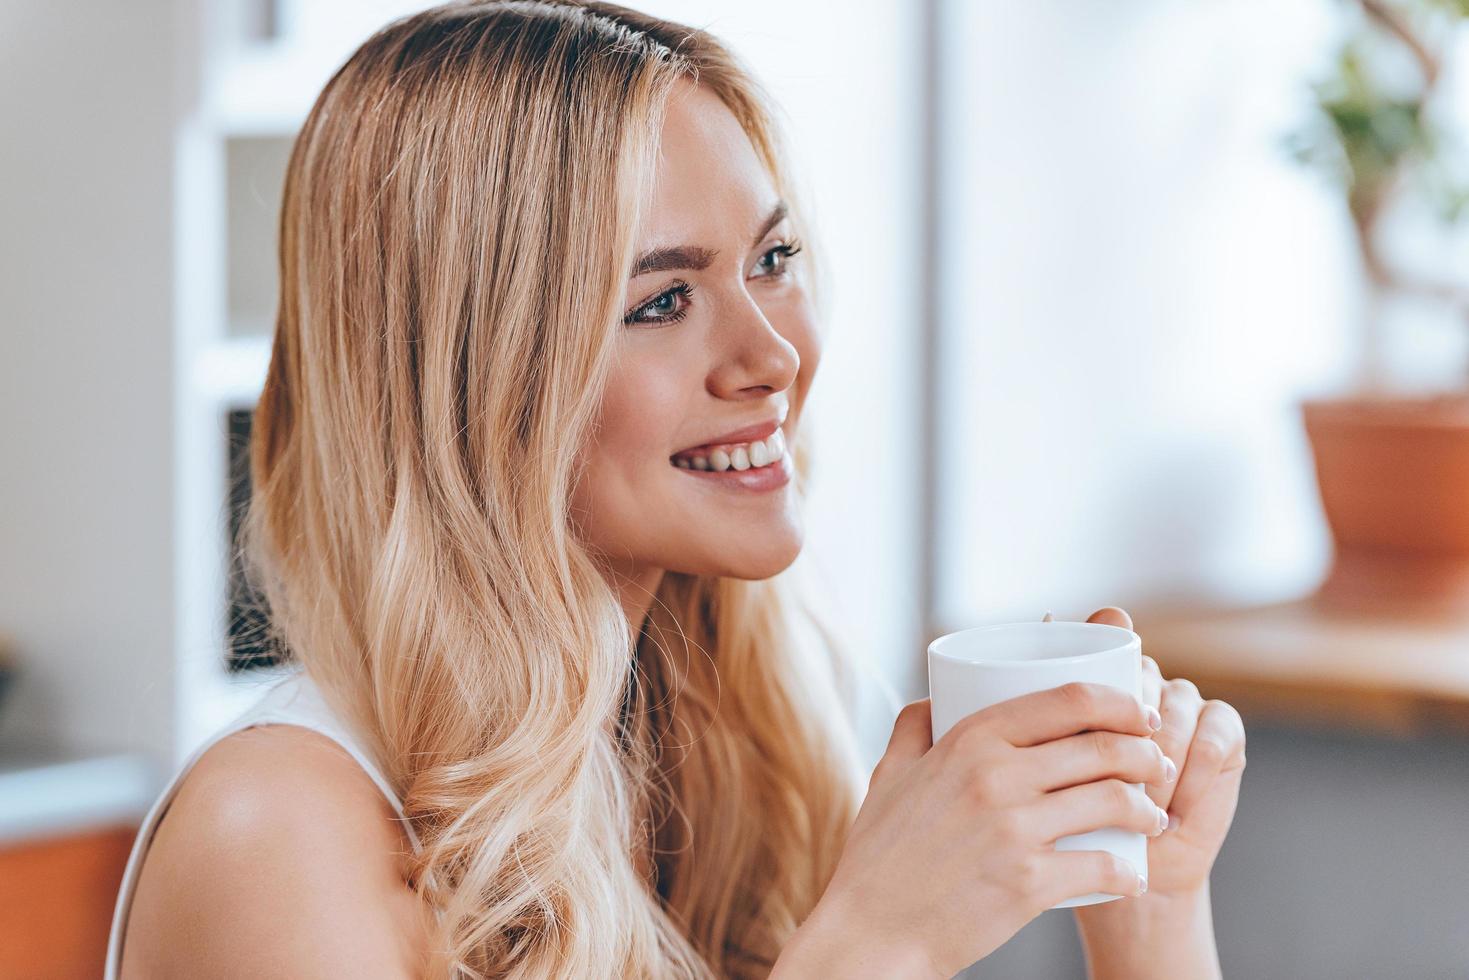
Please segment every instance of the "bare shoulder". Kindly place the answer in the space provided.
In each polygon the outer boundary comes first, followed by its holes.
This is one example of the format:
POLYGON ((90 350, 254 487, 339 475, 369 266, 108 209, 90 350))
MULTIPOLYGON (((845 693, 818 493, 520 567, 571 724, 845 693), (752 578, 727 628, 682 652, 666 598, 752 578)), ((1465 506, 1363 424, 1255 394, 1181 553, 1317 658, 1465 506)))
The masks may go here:
POLYGON ((321 733, 296 725, 270 724, 233 733, 209 748, 186 774, 158 826, 140 873, 123 944, 122 977, 270 976, 407 978, 417 976, 428 922, 425 906, 404 879, 411 847, 390 804, 366 772, 340 745, 321 733))

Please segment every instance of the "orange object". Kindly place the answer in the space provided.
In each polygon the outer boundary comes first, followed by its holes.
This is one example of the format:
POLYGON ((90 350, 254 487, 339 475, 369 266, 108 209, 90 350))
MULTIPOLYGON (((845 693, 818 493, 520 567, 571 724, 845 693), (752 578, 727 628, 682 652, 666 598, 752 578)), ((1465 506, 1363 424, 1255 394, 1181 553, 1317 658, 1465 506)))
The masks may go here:
POLYGON ((1335 545, 1332 569, 1317 593, 1318 601, 1331 608, 1469 615, 1469 393, 1423 397, 1373 397, 1309 400, 1301 405, 1314 456, 1320 495, 1335 545))
POLYGON ((131 824, 24 842, 0 849, 0 977, 33 980, 89 980, 102 976, 113 910, 137 828, 131 824))

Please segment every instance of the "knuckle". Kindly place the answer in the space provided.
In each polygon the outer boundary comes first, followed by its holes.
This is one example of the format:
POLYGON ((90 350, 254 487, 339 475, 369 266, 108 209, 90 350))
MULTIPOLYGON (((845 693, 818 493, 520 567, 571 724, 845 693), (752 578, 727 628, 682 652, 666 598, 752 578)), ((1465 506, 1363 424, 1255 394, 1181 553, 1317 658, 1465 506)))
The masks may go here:
POLYGON ((1106 732, 1098 730, 1088 731, 1083 737, 1086 748, 1095 761, 1105 763, 1111 761, 1113 754, 1113 741, 1106 732))
POLYGON ((966 787, 970 800, 981 808, 989 808, 1001 799, 1001 778, 992 767, 982 766, 973 770, 967 780, 966 787))
POLYGON ((1029 854, 1023 857, 1016 868, 1013 880, 1013 894, 1020 904, 1025 907, 1050 905, 1044 896, 1045 884, 1045 874, 1040 855, 1029 854))
POLYGON ((1202 700, 1199 690, 1194 683, 1186 678, 1175 678, 1168 681, 1167 685, 1172 695, 1176 697, 1180 696, 1191 699, 1202 700))
POLYGON ((977 713, 962 718, 953 728, 951 743, 955 751, 963 757, 971 759, 981 756, 984 752, 989 739, 989 734, 985 719, 977 713))
POLYGON ((1104 792, 1109 805, 1118 811, 1129 813, 1134 809, 1136 789, 1131 785, 1120 779, 1112 778, 1104 782, 1104 792))
POLYGON ((1066 703, 1073 708, 1082 711, 1089 711, 1095 706, 1097 698, 1096 693, 1092 686, 1085 682, 1073 681, 1062 685, 1059 689, 1059 694, 1066 703))
POLYGON ((1221 766, 1227 757, 1228 749, 1223 743, 1210 736, 1201 736, 1195 739, 1190 750, 1190 756, 1206 766, 1221 766))
POLYGON ((1244 744, 1246 734, 1243 718, 1235 707, 1227 701, 1212 699, 1204 703, 1207 709, 1223 714, 1228 718, 1231 727, 1237 734, 1242 745, 1244 744))
POLYGON ((1010 808, 1002 811, 997 815, 994 826, 996 835, 1002 842, 1011 844, 1023 842, 1026 838, 1028 822, 1023 813, 1016 809, 1010 808))

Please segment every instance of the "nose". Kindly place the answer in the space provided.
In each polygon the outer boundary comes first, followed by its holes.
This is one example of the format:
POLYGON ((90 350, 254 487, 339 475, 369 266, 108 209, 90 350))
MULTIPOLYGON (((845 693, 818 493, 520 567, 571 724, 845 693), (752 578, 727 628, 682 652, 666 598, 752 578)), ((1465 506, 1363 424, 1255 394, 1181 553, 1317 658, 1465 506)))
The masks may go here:
POLYGON ((721 398, 759 397, 786 390, 796 381, 800 366, 800 357, 796 347, 780 333, 746 290, 738 290, 738 300, 733 300, 721 312, 717 334, 725 339, 709 381, 710 392, 721 398))

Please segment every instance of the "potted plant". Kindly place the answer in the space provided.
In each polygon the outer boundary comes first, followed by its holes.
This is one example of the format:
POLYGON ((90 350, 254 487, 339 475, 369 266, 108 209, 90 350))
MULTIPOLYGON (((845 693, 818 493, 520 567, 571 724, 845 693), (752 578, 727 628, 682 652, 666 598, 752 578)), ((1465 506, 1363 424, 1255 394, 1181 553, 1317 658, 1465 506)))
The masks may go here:
POLYGON ((1395 5, 1379 0, 1347 0, 1355 21, 1335 59, 1333 72, 1314 86, 1315 120, 1291 138, 1295 157, 1338 177, 1352 221, 1364 279, 1363 355, 1354 389, 1340 396, 1306 399, 1300 407, 1314 458, 1321 500, 1334 542, 1332 567, 1314 598, 1325 606, 1383 613, 1469 615, 1469 365, 1463 383, 1445 391, 1394 391, 1387 381, 1384 356, 1384 316, 1388 303, 1408 295, 1441 305, 1469 329, 1469 269, 1439 281, 1398 263, 1383 238, 1384 219, 1406 203, 1430 206, 1444 222, 1457 222, 1469 209, 1458 146, 1438 111, 1447 54, 1469 9, 1469 0, 1423 0, 1395 5))

